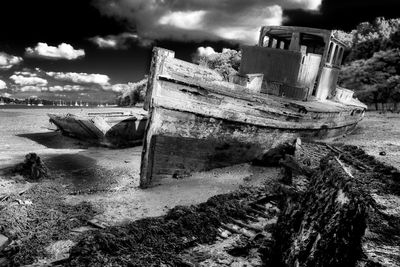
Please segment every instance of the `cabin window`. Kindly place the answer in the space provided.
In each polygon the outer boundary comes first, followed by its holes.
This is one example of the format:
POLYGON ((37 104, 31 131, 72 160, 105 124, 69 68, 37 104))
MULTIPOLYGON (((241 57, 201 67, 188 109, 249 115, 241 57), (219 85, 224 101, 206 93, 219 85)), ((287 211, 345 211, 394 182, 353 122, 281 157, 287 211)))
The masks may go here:
POLYGON ((330 60, 332 52, 333 47, 333 43, 331 42, 329 46, 327 57, 327 62, 330 62, 330 60))
POLYGON ((272 42, 271 48, 277 48, 277 43, 279 42, 275 39, 273 39, 272 42))
POLYGON ((332 64, 336 64, 337 59, 338 51, 339 46, 336 44, 335 45, 333 56, 330 62, 332 64))
POLYGON ((340 66, 342 62, 344 51, 343 47, 340 47, 339 52, 338 58, 336 64, 336 65, 340 66))
POLYGON ((273 39, 272 37, 269 37, 269 39, 267 47, 272 47, 273 39))
POLYGON ((277 39, 276 46, 275 48, 279 49, 280 47, 280 40, 277 39))
POLYGON ((323 38, 323 37, 316 35, 304 33, 300 33, 300 48, 301 52, 309 53, 318 54, 322 55, 324 51, 325 46, 325 42, 323 38))
POLYGON ((264 36, 263 39, 262 46, 264 47, 268 47, 270 37, 269 39, 269 36, 264 36))
POLYGON ((284 41, 281 41, 280 43, 280 47, 278 48, 282 49, 285 49, 285 45, 286 46, 284 41))

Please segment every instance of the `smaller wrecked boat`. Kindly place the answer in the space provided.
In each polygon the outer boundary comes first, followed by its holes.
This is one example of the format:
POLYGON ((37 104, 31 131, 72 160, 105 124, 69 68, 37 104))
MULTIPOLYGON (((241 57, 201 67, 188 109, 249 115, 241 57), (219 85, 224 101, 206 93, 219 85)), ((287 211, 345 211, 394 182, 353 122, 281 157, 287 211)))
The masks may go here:
POLYGON ((55 125, 64 135, 73 137, 93 143, 110 147, 124 147, 140 145, 143 138, 147 121, 147 113, 144 111, 132 111, 128 112, 115 112, 93 113, 88 113, 85 115, 63 114, 47 114, 50 118, 49 121, 55 125))

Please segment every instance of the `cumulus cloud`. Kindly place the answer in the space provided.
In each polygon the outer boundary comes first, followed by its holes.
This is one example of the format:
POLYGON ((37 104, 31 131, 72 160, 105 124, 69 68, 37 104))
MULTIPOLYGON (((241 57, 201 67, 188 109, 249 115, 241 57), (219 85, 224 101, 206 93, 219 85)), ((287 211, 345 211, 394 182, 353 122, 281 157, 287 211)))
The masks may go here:
POLYGON ((249 44, 253 44, 256 42, 259 30, 261 26, 270 25, 280 25, 283 21, 283 9, 294 9, 317 10, 322 0, 227 0, 223 1, 207 0, 155 0, 151 1, 145 0, 122 0, 118 1, 102 0, 96 0, 95 4, 103 14, 118 18, 123 21, 127 21, 130 25, 136 29, 139 36, 148 39, 213 40, 225 39, 249 44))
POLYGON ((103 37, 99 36, 94 36, 96 37, 89 38, 90 41, 100 48, 107 49, 127 49, 132 44, 138 44, 141 46, 148 46, 152 44, 151 40, 147 40, 140 37, 136 34, 132 33, 122 33, 118 35, 108 35, 103 37))
POLYGON ((199 57, 207 57, 212 54, 215 54, 216 52, 213 48, 208 46, 209 47, 198 47, 196 52, 196 56, 199 57))
POLYGON ((2 52, 0 52, 0 70, 6 70, 11 68, 16 65, 17 65, 23 61, 24 60, 20 57, 15 56, 2 52))
POLYGON ((87 88, 83 86, 79 85, 66 85, 60 86, 62 85, 55 85, 57 86, 52 86, 48 87, 48 90, 51 92, 73 92, 86 90, 87 88))
POLYGON ((17 91, 22 92, 41 92, 46 90, 46 87, 37 86, 33 85, 28 85, 24 86, 17 88, 17 91))
POLYGON ((320 0, 292 0, 291 2, 299 5, 304 7, 305 9, 312 10, 318 10, 318 9, 320 6, 322 1, 320 0))
POLYGON ((22 71, 15 71, 14 74, 16 75, 20 75, 30 77, 37 77, 37 73, 34 73, 30 71, 24 70, 22 71))
POLYGON ((12 80, 16 85, 25 86, 46 86, 48 83, 49 82, 45 79, 39 77, 33 76, 28 76, 13 74, 15 75, 10 76, 10 80, 12 80))
POLYGON ((9 97, 7 98, 12 97, 12 94, 6 92, 2 94, 0 94, 2 97, 9 97))
POLYGON ((75 49, 69 44, 63 43, 57 46, 50 46, 46 43, 39 42, 36 46, 32 48, 30 47, 26 48, 25 53, 27 56, 34 57, 50 59, 56 60, 61 59, 74 60, 85 56, 85 51, 82 49, 75 49))
POLYGON ((1 80, 0 81, 0 90, 5 89, 7 89, 7 86, 5 82, 1 80))
POLYGON ((104 89, 108 90, 118 93, 123 92, 129 90, 130 86, 127 84, 114 84, 114 85, 107 87, 104 89))
POLYGON ((183 29, 197 29, 202 26, 203 21, 204 17, 207 13, 206 11, 202 10, 199 10, 195 11, 180 11, 170 12, 162 16, 158 21, 159 24, 164 25, 168 25, 183 29))
POLYGON ((109 76, 101 74, 76 73, 74 72, 46 72, 47 75, 57 80, 62 81, 71 82, 81 84, 93 84, 104 85, 108 85, 110 80, 109 76))

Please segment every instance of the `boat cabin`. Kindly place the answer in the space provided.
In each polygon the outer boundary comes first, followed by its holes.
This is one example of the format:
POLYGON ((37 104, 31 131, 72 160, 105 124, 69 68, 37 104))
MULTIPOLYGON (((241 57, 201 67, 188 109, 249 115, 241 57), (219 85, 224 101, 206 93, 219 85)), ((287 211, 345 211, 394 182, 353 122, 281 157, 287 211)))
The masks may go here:
POLYGON ((258 73, 261 75, 262 83, 260 91, 264 93, 301 100, 321 100, 330 99, 334 97, 336 93, 336 86, 344 52, 346 45, 334 37, 331 31, 311 28, 283 26, 266 26, 261 28, 258 46, 242 46, 242 59, 239 74, 241 77, 258 73))

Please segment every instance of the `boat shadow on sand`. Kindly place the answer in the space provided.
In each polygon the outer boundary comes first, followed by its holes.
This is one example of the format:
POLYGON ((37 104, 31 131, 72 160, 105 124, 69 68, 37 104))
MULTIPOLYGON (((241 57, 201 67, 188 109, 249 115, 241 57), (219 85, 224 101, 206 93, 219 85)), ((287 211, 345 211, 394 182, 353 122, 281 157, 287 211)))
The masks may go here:
MULTIPOLYGON (((55 153, 45 153, 40 155, 44 162, 50 173, 49 178, 58 180, 67 187, 72 194, 89 193, 107 190, 118 184, 119 177, 124 175, 123 171, 119 168, 107 168, 99 165, 98 162, 103 156, 102 151, 108 154, 105 150, 110 150, 110 148, 101 147, 97 144, 75 139, 62 135, 58 132, 48 132, 44 133, 40 133, 20 134, 19 137, 27 138, 50 149, 61 149, 61 151, 55 153)), ((5 170, 6 174, 10 171, 5 170)))
POLYGON ((81 140, 74 139, 68 136, 60 134, 59 132, 43 132, 39 133, 33 133, 21 134, 15 135, 19 137, 26 138, 46 147, 52 149, 82 149, 87 148, 91 146, 98 146, 97 144, 81 140))

